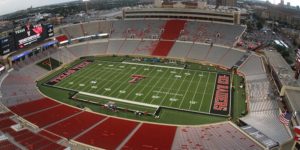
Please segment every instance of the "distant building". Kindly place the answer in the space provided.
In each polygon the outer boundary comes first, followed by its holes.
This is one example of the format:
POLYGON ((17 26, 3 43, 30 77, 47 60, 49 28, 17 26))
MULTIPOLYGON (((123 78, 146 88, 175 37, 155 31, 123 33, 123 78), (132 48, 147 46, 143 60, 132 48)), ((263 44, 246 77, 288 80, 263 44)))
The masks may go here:
POLYGON ((149 18, 180 18, 190 20, 198 20, 215 22, 219 22, 233 24, 240 24, 241 20, 241 16, 243 13, 239 8, 227 6, 222 6, 217 8, 213 5, 207 5, 206 0, 186 1, 167 1, 155 0, 155 8, 129 8, 123 9, 123 18, 126 19, 149 18))
POLYGON ((217 0, 216 3, 217 4, 219 4, 221 6, 236 6, 237 0, 217 0))
POLYGON ((284 0, 281 0, 280 5, 284 6, 282 5, 284 5, 284 0))
POLYGON ((54 25, 58 25, 62 23, 62 21, 64 18, 65 17, 54 16, 56 17, 52 17, 48 19, 49 22, 54 25))
POLYGON ((255 9, 255 13, 259 16, 265 19, 268 19, 282 22, 286 22, 286 23, 299 26, 300 24, 300 11, 299 9, 295 9, 288 7, 283 7, 280 5, 269 5, 265 7, 258 7, 255 9))

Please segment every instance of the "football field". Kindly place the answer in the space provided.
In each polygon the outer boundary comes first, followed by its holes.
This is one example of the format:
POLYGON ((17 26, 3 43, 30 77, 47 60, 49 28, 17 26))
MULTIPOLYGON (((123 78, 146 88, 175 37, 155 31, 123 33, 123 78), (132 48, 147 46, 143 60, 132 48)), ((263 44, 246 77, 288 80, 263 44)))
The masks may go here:
POLYGON ((212 108, 217 77, 218 73, 214 71, 185 69, 181 67, 153 65, 149 64, 134 63, 95 60, 83 66, 75 72, 74 71, 65 76, 53 84, 51 86, 74 90, 80 92, 89 93, 94 95, 105 96, 105 98, 112 101, 117 99, 126 102, 135 102, 139 104, 148 104, 184 110, 206 113, 210 113, 210 109, 212 108))

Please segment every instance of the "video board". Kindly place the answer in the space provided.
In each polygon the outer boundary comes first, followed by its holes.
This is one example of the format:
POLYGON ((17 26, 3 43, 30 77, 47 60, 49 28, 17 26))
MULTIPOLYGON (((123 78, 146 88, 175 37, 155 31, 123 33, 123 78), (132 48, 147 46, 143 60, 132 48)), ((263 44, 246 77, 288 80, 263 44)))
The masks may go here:
POLYGON ((2 56, 10 53, 19 49, 27 47, 37 42, 40 42, 50 37, 53 37, 54 35, 53 25, 49 24, 37 24, 35 25, 26 25, 21 28, 16 30, 16 29, 7 36, 3 37, 0 37, 0 55, 2 55, 2 56))
POLYGON ((14 31, 14 37, 15 45, 16 49, 24 48, 29 46, 30 45, 44 40, 47 38, 54 36, 53 27, 51 24, 44 24, 46 25, 41 24, 38 24, 34 25, 26 25, 20 29, 14 31))
POLYGON ((0 55, 4 55, 8 54, 13 51, 15 50, 15 48, 13 38, 12 36, 8 36, 0 38, 0 55))

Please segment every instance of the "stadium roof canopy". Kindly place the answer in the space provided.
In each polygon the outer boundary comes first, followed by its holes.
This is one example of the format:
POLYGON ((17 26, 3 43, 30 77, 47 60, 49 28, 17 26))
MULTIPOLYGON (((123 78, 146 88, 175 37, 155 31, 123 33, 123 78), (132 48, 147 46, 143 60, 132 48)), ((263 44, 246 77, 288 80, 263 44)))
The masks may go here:
POLYGON ((300 121, 300 103, 299 98, 300 94, 300 90, 286 89, 285 93, 288 98, 290 104, 293 110, 295 110, 295 116, 298 123, 299 125, 300 121))
POLYGON ((278 80, 280 85, 281 95, 282 96, 284 95, 286 98, 289 106, 296 115, 296 119, 299 125, 300 123, 300 103, 299 99, 300 95, 300 81, 295 80, 294 77, 295 72, 292 70, 290 66, 284 59, 277 51, 265 51, 265 53, 269 62, 272 67, 273 70, 278 77, 278 80))
POLYGON ((300 81, 295 80, 294 78, 294 74, 295 74, 293 70, 292 70, 290 66, 281 55, 281 54, 276 51, 264 51, 267 58, 269 62, 269 63, 272 67, 276 73, 279 77, 280 82, 281 86, 287 86, 300 87, 300 81))

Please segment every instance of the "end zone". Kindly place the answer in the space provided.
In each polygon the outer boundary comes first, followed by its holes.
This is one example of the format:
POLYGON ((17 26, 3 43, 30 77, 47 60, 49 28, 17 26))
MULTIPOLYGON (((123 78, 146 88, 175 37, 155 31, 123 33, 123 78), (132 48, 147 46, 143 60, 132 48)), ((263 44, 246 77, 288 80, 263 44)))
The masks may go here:
POLYGON ((213 100, 213 104, 211 105, 210 112, 211 113, 223 115, 230 115, 231 94, 230 79, 230 75, 226 74, 218 74, 217 77, 216 83, 213 100))
POLYGON ((58 83, 64 79, 68 77, 82 69, 86 67, 94 61, 91 60, 85 60, 80 63, 69 69, 68 69, 62 73, 56 76, 47 82, 46 84, 54 86, 52 85, 54 85, 58 83))

